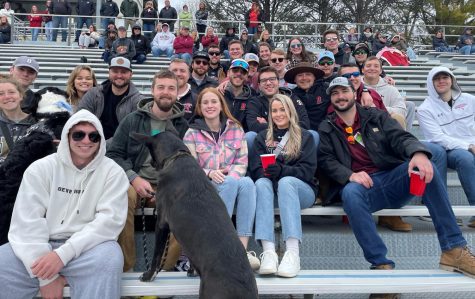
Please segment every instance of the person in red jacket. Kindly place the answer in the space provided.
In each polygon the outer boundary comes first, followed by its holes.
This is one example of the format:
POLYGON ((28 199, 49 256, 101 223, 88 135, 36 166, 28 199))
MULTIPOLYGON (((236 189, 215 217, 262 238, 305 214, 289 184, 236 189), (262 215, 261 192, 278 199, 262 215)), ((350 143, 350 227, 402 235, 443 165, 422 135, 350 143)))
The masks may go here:
POLYGON ((194 39, 190 36, 189 32, 189 28, 187 26, 183 26, 180 30, 180 36, 176 37, 173 43, 173 46, 175 54, 171 57, 171 60, 178 58, 182 59, 186 61, 188 65, 190 65, 193 51, 194 39))
POLYGON ((212 44, 218 44, 218 37, 214 32, 214 28, 210 26, 209 26, 206 31, 206 35, 204 35, 201 39, 201 43, 203 47, 203 51, 207 51, 208 47, 212 44))
POLYGON ((39 32, 41 28, 43 19, 41 15, 37 15, 40 13, 36 5, 31 6, 31 14, 27 17, 30 24, 31 31, 32 37, 32 41, 37 41, 37 39, 39 32))

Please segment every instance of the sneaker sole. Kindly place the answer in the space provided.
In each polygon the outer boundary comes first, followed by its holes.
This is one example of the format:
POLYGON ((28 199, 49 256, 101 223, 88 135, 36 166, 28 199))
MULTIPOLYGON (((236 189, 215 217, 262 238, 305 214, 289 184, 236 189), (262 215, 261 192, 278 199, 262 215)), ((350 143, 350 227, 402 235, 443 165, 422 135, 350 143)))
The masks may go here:
POLYGON ((287 273, 277 272, 276 275, 281 277, 290 278, 296 277, 299 274, 297 273, 287 273))
POLYGON ((452 266, 441 264, 439 264, 439 269, 445 270, 450 272, 454 272, 461 273, 469 277, 474 278, 475 278, 475 275, 467 272, 463 270, 452 266))
POLYGON ((277 272, 277 270, 269 269, 265 270, 260 270, 259 269, 258 274, 263 275, 267 275, 276 274, 277 272))

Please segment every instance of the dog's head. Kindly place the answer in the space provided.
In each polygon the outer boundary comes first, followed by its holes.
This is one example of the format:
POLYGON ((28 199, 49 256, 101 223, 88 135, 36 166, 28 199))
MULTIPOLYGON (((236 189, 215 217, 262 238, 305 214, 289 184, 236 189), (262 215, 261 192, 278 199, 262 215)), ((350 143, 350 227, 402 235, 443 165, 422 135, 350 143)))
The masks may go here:
POLYGON ((131 136, 134 139, 145 144, 150 151, 152 159, 152 166, 158 169, 162 169, 167 159, 171 158, 173 156, 179 152, 185 152, 189 153, 189 150, 180 138, 173 133, 166 131, 160 133, 153 136, 149 136, 141 134, 136 133, 132 133, 131 136))

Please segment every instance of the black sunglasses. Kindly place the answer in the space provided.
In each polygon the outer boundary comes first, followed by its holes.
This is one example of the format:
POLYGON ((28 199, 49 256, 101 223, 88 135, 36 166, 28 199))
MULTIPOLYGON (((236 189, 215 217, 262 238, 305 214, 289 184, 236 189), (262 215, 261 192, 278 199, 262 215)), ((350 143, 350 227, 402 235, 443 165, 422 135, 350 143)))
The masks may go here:
POLYGON ((208 52, 209 55, 211 56, 215 55, 213 56, 219 56, 222 54, 219 52, 208 52))
MULTIPOLYGON (((74 141, 80 141, 84 139, 86 135, 86 134, 84 131, 76 131, 71 133, 71 136, 74 141)), ((89 140, 94 143, 98 143, 101 139, 99 132, 95 131, 94 132, 90 132, 88 135, 89 140)))
POLYGON ((283 62, 284 58, 280 57, 281 58, 272 58, 271 61, 273 63, 277 63, 278 60, 279 64, 281 62, 283 62))
POLYGON ((194 63, 197 65, 201 65, 201 64, 205 66, 209 64, 209 62, 205 60, 194 60, 194 63))

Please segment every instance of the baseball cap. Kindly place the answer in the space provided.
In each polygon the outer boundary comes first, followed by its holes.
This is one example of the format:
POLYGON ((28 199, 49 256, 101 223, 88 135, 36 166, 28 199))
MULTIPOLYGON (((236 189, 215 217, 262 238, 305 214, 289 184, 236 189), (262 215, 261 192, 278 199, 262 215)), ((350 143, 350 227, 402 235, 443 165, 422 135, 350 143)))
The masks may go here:
POLYGON ((39 66, 38 62, 35 59, 28 56, 20 56, 14 61, 13 66, 18 67, 22 67, 20 66, 27 67, 28 67, 36 71, 37 74, 39 71, 39 66))
POLYGON ((162 28, 165 26, 169 27, 169 24, 167 23, 162 23, 162 28))
POLYGON ((256 54, 252 53, 249 53, 245 54, 243 58, 244 58, 245 61, 249 63, 249 62, 253 61, 259 63, 259 58, 256 54))
POLYGON ((124 26, 120 26, 118 29, 118 31, 126 31, 126 28, 124 26))
POLYGON ((241 68, 247 72, 249 71, 249 64, 243 59, 235 59, 231 62, 230 69, 239 68, 241 68))
POLYGON ((109 69, 113 67, 119 67, 127 69, 131 71, 132 71, 131 65, 130 61, 126 58, 122 57, 116 57, 112 59, 110 63, 109 69))
POLYGON ((348 79, 344 77, 336 77, 336 78, 332 80, 329 86, 326 91, 327 94, 330 95, 333 88, 340 86, 347 87, 352 87, 352 86, 348 79))
POLYGON ((201 58, 209 61, 210 60, 209 55, 207 52, 202 51, 198 51, 194 53, 192 58, 193 60, 197 58, 201 58))
POLYGON ((318 60, 316 61, 319 61, 323 59, 324 58, 328 58, 332 60, 333 61, 335 61, 335 58, 333 53, 329 51, 322 51, 324 52, 320 52, 318 56, 318 60))

